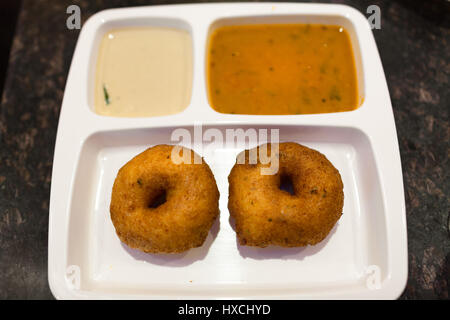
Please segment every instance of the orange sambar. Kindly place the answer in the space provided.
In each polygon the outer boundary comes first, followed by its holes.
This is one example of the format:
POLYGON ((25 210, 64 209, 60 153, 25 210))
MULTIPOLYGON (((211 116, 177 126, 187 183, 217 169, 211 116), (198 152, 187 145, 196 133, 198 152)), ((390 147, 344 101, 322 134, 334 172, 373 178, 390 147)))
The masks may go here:
POLYGON ((355 63, 350 39, 346 30, 340 26, 303 24, 266 24, 262 25, 248 25, 226 26, 214 30, 210 36, 207 61, 207 70, 209 102, 216 111, 223 113, 269 115, 326 113, 355 110, 358 106, 359 99, 355 63))

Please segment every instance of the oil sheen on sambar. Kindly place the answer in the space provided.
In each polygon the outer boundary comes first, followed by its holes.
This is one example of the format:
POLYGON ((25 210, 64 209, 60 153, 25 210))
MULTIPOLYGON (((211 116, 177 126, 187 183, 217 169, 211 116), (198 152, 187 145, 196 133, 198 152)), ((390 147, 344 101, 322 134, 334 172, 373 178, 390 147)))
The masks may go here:
POLYGON ((220 27, 211 34, 209 42, 207 68, 209 102, 216 111, 223 113, 270 115, 327 113, 353 110, 358 107, 359 99, 355 63, 350 39, 346 30, 339 26, 300 24, 268 24, 266 25, 245 25, 220 27))

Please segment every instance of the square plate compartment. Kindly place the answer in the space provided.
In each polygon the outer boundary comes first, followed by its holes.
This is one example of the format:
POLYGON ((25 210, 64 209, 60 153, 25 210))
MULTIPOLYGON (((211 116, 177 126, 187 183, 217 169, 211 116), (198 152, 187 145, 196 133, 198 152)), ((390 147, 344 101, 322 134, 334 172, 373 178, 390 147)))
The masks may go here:
MULTIPOLYGON (((347 6, 304 4, 266 4, 225 4, 161 6, 107 10, 94 15, 84 26, 78 42, 67 82, 59 124, 54 160, 50 206, 49 245, 49 281, 52 291, 57 298, 367 298, 397 298, 406 284, 407 268, 406 224, 401 169, 395 126, 388 92, 381 64, 373 37, 367 22, 359 12, 347 6), (203 246, 173 257, 147 255, 122 245, 116 235, 109 217, 109 202, 112 184, 118 169, 133 156, 151 145, 170 143, 171 132, 178 127, 191 128, 200 121, 206 128, 213 127, 223 130, 237 128, 280 128, 280 140, 299 142, 323 152, 341 173, 345 188, 344 214, 328 237, 321 243, 312 247, 288 249, 274 248, 258 249, 238 246, 228 219, 228 174, 240 149, 229 147, 218 148, 215 155, 204 155, 214 174, 220 191, 220 222, 216 222, 203 246), (342 24, 349 31, 355 53, 360 91, 365 101, 356 111, 328 114, 285 116, 255 116, 219 114, 209 107, 206 92, 204 65, 208 32, 220 23, 233 20, 246 22, 277 23, 284 22, 342 24), (191 103, 181 114, 152 118, 115 118, 99 116, 92 112, 92 79, 99 35, 113 25, 149 25, 153 22, 163 23, 169 21, 191 32, 194 51, 194 76, 191 103), (380 286, 374 289, 366 284, 379 275, 380 286)), ((191 146, 201 154, 198 142, 191 146)))

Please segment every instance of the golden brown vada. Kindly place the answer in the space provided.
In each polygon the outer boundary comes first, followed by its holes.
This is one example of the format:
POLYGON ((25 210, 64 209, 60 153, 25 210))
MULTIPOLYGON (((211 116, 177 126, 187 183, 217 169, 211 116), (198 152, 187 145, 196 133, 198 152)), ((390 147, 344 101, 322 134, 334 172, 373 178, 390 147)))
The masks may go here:
POLYGON ((279 169, 274 175, 261 175, 261 168, 269 165, 261 163, 259 150, 262 146, 249 150, 245 150, 245 162, 235 164, 229 176, 229 199, 228 206, 230 214, 235 222, 235 228, 240 245, 263 247, 270 245, 276 245, 284 247, 293 247, 317 244, 326 237, 342 214, 344 197, 342 180, 338 171, 322 153, 296 143, 289 142, 278 144, 278 154, 273 144, 262 145, 267 147, 267 154, 274 152, 279 162, 279 169), (252 151, 256 151, 257 163, 251 163, 248 158, 252 151))
MULTIPOLYGON (((172 161, 172 151, 175 146, 165 145, 157 145, 142 152, 127 163, 119 170, 113 186, 110 207, 111 218, 120 240, 132 248, 136 248, 148 253, 179 253, 203 244, 213 223, 219 214, 218 202, 219 198, 219 192, 213 175, 208 165, 203 160, 200 164, 180 163, 172 161)), ((179 151, 190 153, 192 160, 196 154, 190 149, 183 148, 179 151)))

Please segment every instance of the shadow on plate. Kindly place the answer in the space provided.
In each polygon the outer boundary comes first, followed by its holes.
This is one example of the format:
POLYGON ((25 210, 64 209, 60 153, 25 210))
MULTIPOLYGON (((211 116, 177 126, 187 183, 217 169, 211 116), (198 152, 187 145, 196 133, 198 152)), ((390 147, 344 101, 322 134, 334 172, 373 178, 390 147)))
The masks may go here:
POLYGON ((182 267, 187 266, 199 260, 203 260, 206 256, 220 229, 220 221, 219 216, 212 226, 208 235, 205 241, 201 247, 191 249, 187 251, 182 253, 172 254, 157 254, 145 253, 141 251, 136 249, 132 249, 122 242, 121 243, 122 246, 128 254, 132 256, 135 260, 144 261, 152 264, 171 267, 182 267))
MULTIPOLYGON (((236 245, 238 250, 240 254, 243 258, 249 258, 257 260, 268 260, 272 259, 293 260, 303 260, 305 257, 313 255, 317 253, 325 247, 329 240, 336 231, 339 224, 339 220, 324 240, 317 244, 313 246, 301 247, 296 247, 288 248, 276 246, 269 246, 264 248, 245 246, 240 245, 236 235, 236 245)), ((235 231, 235 224, 234 220, 230 215, 229 222, 233 230, 235 231)))

